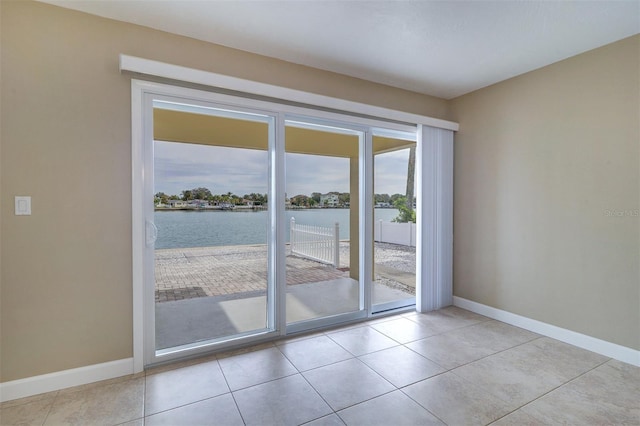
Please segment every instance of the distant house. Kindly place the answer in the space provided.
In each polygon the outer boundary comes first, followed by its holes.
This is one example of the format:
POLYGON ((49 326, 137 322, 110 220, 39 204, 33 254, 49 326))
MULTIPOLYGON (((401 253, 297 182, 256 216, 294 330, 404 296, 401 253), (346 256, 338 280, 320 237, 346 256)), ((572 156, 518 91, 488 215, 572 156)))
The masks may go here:
POLYGON ((204 208, 208 206, 209 206, 209 202, 205 200, 201 200, 197 199, 195 200, 190 200, 187 204, 188 207, 195 208, 204 208))
POLYGON ((168 200, 168 206, 171 208, 184 208, 188 206, 187 202, 186 201, 178 200, 168 200))
POLYGON ((325 194, 321 195, 320 201, 320 205, 324 206, 335 207, 339 205, 339 198, 337 194, 329 193, 330 194, 325 194))

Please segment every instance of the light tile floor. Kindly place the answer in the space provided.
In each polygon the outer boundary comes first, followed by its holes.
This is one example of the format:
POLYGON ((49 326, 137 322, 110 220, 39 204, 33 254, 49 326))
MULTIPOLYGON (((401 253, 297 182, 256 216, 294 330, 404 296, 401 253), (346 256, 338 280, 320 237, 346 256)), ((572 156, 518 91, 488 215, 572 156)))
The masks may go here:
POLYGON ((292 338, 239 351, 212 356, 152 369, 143 374, 68 389, 4 403, 0 407, 0 424, 53 425, 123 424, 128 425, 382 425, 558 425, 640 425, 640 369, 455 307, 425 314, 410 313, 292 338))

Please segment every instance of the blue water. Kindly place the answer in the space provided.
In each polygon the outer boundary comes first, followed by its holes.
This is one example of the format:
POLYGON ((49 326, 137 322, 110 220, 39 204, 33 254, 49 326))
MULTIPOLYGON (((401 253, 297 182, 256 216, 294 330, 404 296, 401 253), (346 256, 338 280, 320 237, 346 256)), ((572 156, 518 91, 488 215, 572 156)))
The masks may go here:
MULTIPOLYGON (((158 237, 155 245, 156 249, 256 244, 263 244, 267 243, 268 215, 267 211, 156 211, 155 216, 155 223, 158 229, 158 237)), ((287 240, 289 233, 289 222, 291 217, 295 217, 296 223, 321 226, 332 226, 337 221, 340 227, 340 239, 349 239, 349 209, 313 209, 311 210, 287 210, 287 240)), ((398 215, 398 211, 394 209, 375 209, 375 220, 390 221, 398 215)))

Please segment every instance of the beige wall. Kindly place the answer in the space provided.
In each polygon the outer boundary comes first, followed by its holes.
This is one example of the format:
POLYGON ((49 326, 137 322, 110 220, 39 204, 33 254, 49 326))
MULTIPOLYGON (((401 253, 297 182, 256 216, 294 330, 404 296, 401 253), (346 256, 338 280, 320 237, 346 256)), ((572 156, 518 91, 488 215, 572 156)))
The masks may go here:
POLYGON ((454 246, 454 295, 636 349, 640 349, 640 219, 638 215, 640 191, 640 36, 635 36, 455 99, 451 102, 453 119, 461 124, 455 140, 454 246), (614 210, 622 217, 610 217, 607 212, 614 210))
POLYGON ((128 24, 120 23, 40 3, 2 1, 1 18, 1 184, 2 236, 0 381, 8 381, 132 356, 131 199, 130 76, 118 72, 118 54, 124 53, 346 99, 447 119, 447 101, 271 59, 128 24), (33 216, 19 217, 13 216, 13 196, 30 194, 33 198, 33 216))

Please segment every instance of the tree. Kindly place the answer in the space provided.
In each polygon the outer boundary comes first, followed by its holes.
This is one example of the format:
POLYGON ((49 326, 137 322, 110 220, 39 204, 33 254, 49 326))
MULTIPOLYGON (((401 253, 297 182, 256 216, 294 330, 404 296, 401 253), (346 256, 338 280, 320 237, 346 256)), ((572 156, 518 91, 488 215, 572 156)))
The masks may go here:
POLYGON ((264 194, 252 193, 250 194, 245 194, 243 198, 247 200, 253 201, 255 205, 257 205, 266 204, 267 200, 267 194, 264 194))
POLYGON ((389 194, 385 194, 387 193, 383 194, 375 194, 375 203, 390 203, 391 200, 389 194))
POLYGON ((405 198, 405 196, 401 194, 394 194, 390 196, 389 202, 394 205, 395 205, 396 201, 400 198, 405 198))
POLYGON ((300 207, 304 207, 308 206, 309 202, 309 197, 305 195, 300 194, 295 196, 290 199, 292 205, 300 207))
POLYGON ((406 197, 399 197, 394 203, 394 207, 399 210, 399 215, 391 221, 401 223, 411 222, 416 223, 416 215, 415 210, 407 207, 406 197))
POLYGON ((156 200, 155 204, 159 204, 159 203, 163 204, 167 204, 169 199, 169 197, 163 192, 159 192, 155 194, 155 200, 156 200))
POLYGON ((314 192, 311 194, 311 198, 318 204, 320 203, 321 197, 322 194, 318 192, 314 192))
POLYGON ((407 173, 406 196, 406 206, 409 210, 413 210, 414 191, 415 175, 415 153, 416 149, 415 146, 412 146, 409 151, 408 169, 407 173))
POLYGON ((236 205, 241 205, 242 203, 242 198, 236 195, 231 192, 226 192, 228 193, 222 196, 224 202, 236 205))
POLYGON ((191 190, 183 190, 182 193, 182 200, 185 201, 193 200, 193 194, 191 190))
POLYGON ((203 187, 199 187, 191 190, 192 195, 193 199, 204 200, 208 200, 212 197, 212 193, 211 192, 208 188, 203 187))

